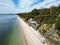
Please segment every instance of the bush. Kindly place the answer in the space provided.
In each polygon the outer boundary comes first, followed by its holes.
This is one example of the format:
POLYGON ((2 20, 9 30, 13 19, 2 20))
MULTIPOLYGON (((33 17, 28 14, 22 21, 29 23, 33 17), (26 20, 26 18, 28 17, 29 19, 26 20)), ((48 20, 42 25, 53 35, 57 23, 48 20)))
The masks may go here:
POLYGON ((60 30, 60 20, 58 20, 55 25, 56 27, 56 29, 60 30))

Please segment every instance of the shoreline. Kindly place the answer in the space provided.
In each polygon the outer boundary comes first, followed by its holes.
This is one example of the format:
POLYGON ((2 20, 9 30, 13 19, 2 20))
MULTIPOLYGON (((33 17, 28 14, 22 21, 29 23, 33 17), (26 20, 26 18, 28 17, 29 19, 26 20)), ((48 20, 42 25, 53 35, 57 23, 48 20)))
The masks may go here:
POLYGON ((20 32, 23 39, 24 45, 28 45, 26 38, 24 34, 24 32, 22 26, 21 27, 20 23, 19 21, 20 32))
POLYGON ((20 24, 23 29, 24 34, 26 38, 28 45, 49 45, 46 43, 43 44, 43 43, 45 39, 43 36, 38 33, 38 31, 37 31, 30 26, 26 23, 18 16, 17 16, 20 22, 20 24), (24 26, 24 27, 23 28, 23 26, 24 26))

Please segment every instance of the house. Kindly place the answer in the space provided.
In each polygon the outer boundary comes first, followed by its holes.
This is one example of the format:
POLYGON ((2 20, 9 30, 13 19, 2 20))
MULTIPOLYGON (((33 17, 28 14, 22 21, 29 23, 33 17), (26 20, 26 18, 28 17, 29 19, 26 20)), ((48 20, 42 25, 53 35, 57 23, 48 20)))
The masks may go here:
POLYGON ((31 17, 28 21, 31 25, 33 28, 37 29, 39 25, 39 23, 38 25, 36 21, 34 21, 31 17))

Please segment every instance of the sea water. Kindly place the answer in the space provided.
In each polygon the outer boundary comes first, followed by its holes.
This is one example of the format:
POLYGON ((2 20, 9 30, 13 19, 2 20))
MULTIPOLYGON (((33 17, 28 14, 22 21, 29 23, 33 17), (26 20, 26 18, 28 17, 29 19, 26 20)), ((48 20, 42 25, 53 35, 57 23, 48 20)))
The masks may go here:
POLYGON ((24 38, 24 42, 22 37, 25 37, 21 35, 24 34, 20 31, 20 28, 18 23, 18 19, 16 15, 0 15, 0 45, 26 45, 26 43, 24 43, 25 39, 24 38), (22 33, 23 34, 21 34, 21 33, 22 33))

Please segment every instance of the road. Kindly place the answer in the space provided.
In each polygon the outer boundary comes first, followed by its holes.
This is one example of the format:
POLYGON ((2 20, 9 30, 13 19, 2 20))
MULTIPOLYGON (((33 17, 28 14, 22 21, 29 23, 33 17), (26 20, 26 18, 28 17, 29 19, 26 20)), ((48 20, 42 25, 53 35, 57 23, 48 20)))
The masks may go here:
POLYGON ((40 33, 30 26, 26 23, 18 16, 17 16, 19 21, 19 25, 20 25, 24 33, 27 43, 27 45, 49 45, 45 42, 45 38, 41 35, 40 34, 40 33))

